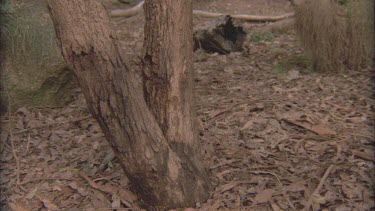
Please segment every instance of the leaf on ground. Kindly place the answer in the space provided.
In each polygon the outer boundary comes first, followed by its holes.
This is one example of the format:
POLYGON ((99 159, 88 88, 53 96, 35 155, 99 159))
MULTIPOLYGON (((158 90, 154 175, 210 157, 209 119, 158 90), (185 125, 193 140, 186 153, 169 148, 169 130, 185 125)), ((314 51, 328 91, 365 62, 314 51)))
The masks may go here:
POLYGON ((305 187, 303 183, 301 182, 296 182, 298 183, 294 183, 288 186, 286 186, 284 187, 285 191, 296 192, 304 191, 305 189, 305 187))
POLYGON ((32 191, 27 194, 25 198, 27 199, 31 199, 34 198, 34 197, 36 194, 38 190, 38 189, 36 186, 32 191))
POLYGON ((39 200, 42 201, 43 204, 46 209, 47 207, 47 210, 51 211, 55 210, 59 210, 58 206, 55 204, 49 199, 45 197, 41 198, 43 197, 38 197, 39 200))
POLYGON ((272 196, 275 191, 274 189, 266 189, 262 191, 257 194, 254 199, 254 203, 257 204, 265 203, 269 201, 272 197, 272 196))
POLYGON ((70 187, 78 192, 81 196, 86 196, 90 194, 83 188, 81 186, 80 188, 77 182, 74 181, 68 184, 69 186, 70 187))
POLYGON ((223 193, 232 189, 238 185, 242 183, 240 182, 230 182, 232 183, 225 184, 219 187, 218 186, 218 190, 220 190, 220 193, 223 193))
POLYGON ((271 205, 273 211, 282 211, 284 210, 280 208, 277 204, 273 203, 271 205))
POLYGON ((227 160, 229 159, 224 159, 222 160, 218 163, 210 167, 211 170, 219 167, 233 163, 240 161, 239 159, 231 159, 227 160))
POLYGON ((20 203, 21 202, 17 202, 15 203, 10 203, 8 204, 12 210, 13 211, 31 211, 31 209, 24 207, 26 206, 20 203))
POLYGON ((230 111, 231 109, 226 108, 224 109, 220 109, 214 110, 208 113, 209 120, 210 119, 211 119, 220 115, 223 113, 230 111))
POLYGON ((315 194, 314 194, 312 199, 313 203, 318 204, 325 204, 327 201, 324 197, 317 193, 315 194))
POLYGON ((322 135, 334 135, 338 134, 334 130, 329 128, 328 126, 324 124, 312 125, 310 129, 308 128, 309 126, 309 124, 303 124, 303 126, 307 129, 308 129, 317 134, 322 135))
POLYGON ((300 72, 296 70, 291 70, 290 72, 289 70, 287 77, 287 81, 290 81, 300 78, 300 72))
POLYGON ((118 190, 119 196, 122 199, 120 200, 131 202, 129 203, 133 203, 138 200, 137 196, 130 191, 129 191, 125 189, 121 188, 118 190))
POLYGON ((354 117, 348 118, 344 121, 351 123, 360 123, 364 122, 368 119, 367 116, 363 115, 365 116, 358 117, 354 117))
POLYGON ((120 207, 121 205, 121 201, 118 195, 117 194, 113 194, 112 197, 112 202, 111 206, 113 209, 116 208, 122 208, 120 207))
POLYGON ((254 122, 253 120, 249 120, 249 121, 245 123, 241 129, 243 132, 243 130, 247 130, 247 129, 251 128, 254 122))
POLYGON ((215 177, 219 178, 221 180, 225 180, 224 175, 231 173, 243 171, 241 169, 237 168, 235 169, 228 169, 223 171, 216 174, 215 173, 215 177))
POLYGON ((105 208, 109 208, 111 207, 111 203, 109 201, 106 197, 105 195, 98 191, 95 191, 91 194, 90 199, 91 197, 91 202, 95 208, 101 208, 101 209, 105 208))
POLYGON ((287 115, 282 118, 282 119, 292 124, 302 127, 315 133, 319 135, 334 135, 338 134, 332 129, 328 127, 329 126, 321 122, 320 121, 314 124, 313 124, 311 120, 309 122, 308 119, 303 119, 303 120, 296 115, 287 115))
POLYGON ((363 197, 363 193, 362 193, 365 188, 360 184, 358 183, 346 181, 347 182, 343 183, 342 189, 344 194, 346 195, 346 197, 352 200, 353 199, 362 199, 363 197))

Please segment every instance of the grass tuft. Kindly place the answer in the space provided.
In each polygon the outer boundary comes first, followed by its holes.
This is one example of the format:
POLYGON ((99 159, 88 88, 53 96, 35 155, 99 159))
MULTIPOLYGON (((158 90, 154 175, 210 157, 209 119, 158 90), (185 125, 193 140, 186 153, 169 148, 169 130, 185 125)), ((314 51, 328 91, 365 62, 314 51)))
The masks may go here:
POLYGON ((295 55, 291 55, 286 58, 279 61, 275 66, 275 72, 280 74, 285 73, 295 68, 302 70, 307 70, 307 73, 312 72, 312 60, 308 56, 299 54, 293 54, 295 55))
POLYGON ((263 41, 272 42, 274 39, 274 34, 271 32, 259 32, 253 31, 255 32, 250 33, 250 41, 255 42, 259 42, 263 41))
POLYGON ((296 27, 297 31, 307 55, 312 58, 314 71, 338 72, 344 68, 348 68, 352 70, 357 70, 370 65, 374 47, 374 33, 373 20, 374 22, 373 0, 343 0, 339 1, 329 0, 307 0, 296 9, 296 27))

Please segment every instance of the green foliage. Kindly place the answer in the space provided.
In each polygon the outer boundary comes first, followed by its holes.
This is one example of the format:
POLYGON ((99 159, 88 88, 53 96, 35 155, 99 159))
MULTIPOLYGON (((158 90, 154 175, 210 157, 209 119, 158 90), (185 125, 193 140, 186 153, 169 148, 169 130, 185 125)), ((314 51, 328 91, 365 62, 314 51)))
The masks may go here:
POLYGON ((274 34, 271 32, 267 32, 263 33, 259 32, 253 32, 251 33, 250 34, 250 40, 253 42, 258 42, 265 41, 272 42, 274 38, 274 34))
POLYGON ((284 59, 279 61, 275 66, 274 71, 279 74, 281 74, 285 73, 290 70, 294 68, 298 68, 302 70, 307 70, 307 72, 311 72, 314 70, 313 67, 313 63, 312 59, 308 56, 299 54, 294 54, 296 55, 292 55, 284 59))

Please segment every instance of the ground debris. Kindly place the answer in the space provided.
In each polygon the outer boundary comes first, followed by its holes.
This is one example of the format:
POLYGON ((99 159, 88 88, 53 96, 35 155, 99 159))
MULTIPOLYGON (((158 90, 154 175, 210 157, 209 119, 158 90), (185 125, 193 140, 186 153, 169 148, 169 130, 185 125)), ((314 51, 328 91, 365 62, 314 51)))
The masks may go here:
MULTIPOLYGON (((367 158, 374 157, 374 110, 375 106, 373 72, 365 69, 359 72, 344 72, 339 75, 313 72, 309 69, 293 30, 281 33, 253 35, 246 38, 244 51, 222 55, 195 51, 196 108, 200 124, 200 136, 202 148, 210 173, 218 185, 208 201, 186 210, 298 210, 310 206, 315 210, 374 210, 375 170, 373 160, 367 158)), ((20 185, 16 180, 15 161, 9 139, 9 120, 6 115, 1 118, 0 167, 0 207, 11 207, 15 210, 37 210, 78 208, 83 210, 116 209, 121 208, 139 210, 139 200, 129 189, 129 183, 116 159, 112 159, 111 150, 97 124, 87 110, 83 96, 78 91, 74 101, 63 108, 21 108, 13 114, 14 126, 13 131, 22 131, 13 135, 13 140, 20 165, 20 185)), ((142 41, 142 21, 140 15, 121 22, 116 22, 119 38, 132 65, 136 68, 142 41), (140 27, 136 30, 124 30, 135 25, 140 27)), ((264 14, 275 14, 288 1, 256 0, 217 0, 210 4, 225 13, 230 8, 246 9, 245 5, 250 5, 253 12, 260 11, 264 14)))

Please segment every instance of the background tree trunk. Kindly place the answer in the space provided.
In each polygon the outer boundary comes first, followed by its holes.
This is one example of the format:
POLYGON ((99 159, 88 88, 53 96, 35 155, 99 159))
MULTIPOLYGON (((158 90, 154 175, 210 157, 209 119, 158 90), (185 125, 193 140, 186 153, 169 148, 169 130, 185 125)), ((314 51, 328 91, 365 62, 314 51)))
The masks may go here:
POLYGON ((150 0, 146 0, 144 6, 146 22, 145 26, 144 55, 142 64, 144 93, 146 103, 158 122, 170 146, 179 156, 183 163, 191 163, 194 168, 189 171, 201 172, 195 179, 209 185, 208 177, 201 161, 200 150, 200 145, 195 125, 196 116, 194 108, 195 102, 193 80, 193 43, 192 0, 162 0, 156 1, 150 0))
POLYGON ((202 173, 190 162, 182 162, 178 154, 171 150, 157 122, 152 114, 148 109, 138 85, 133 74, 126 65, 121 55, 108 15, 104 7, 96 1, 78 0, 48 0, 51 14, 64 58, 73 72, 83 92, 89 109, 100 125, 102 130, 113 149, 126 174, 131 182, 133 190, 140 196, 147 206, 157 207, 161 209, 191 206, 198 202, 206 200, 208 195, 207 178, 201 178, 202 173))

